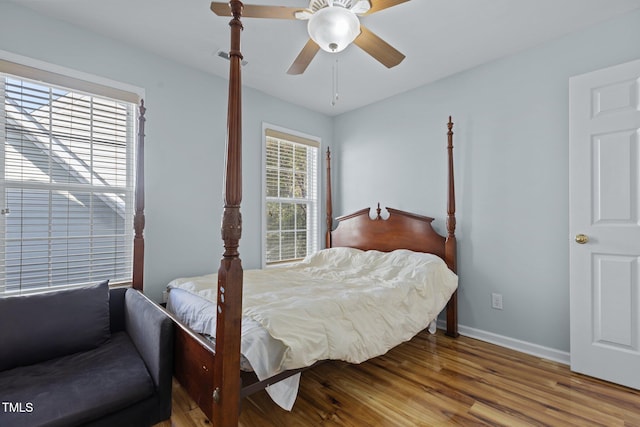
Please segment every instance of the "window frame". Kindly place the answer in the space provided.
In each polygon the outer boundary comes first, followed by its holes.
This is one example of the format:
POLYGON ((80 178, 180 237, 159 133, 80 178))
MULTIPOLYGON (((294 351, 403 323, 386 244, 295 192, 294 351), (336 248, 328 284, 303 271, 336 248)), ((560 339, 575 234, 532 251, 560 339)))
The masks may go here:
MULTIPOLYGON (((131 158, 127 161, 127 182, 126 186, 127 200, 131 202, 131 222, 128 214, 125 220, 125 227, 131 225, 131 247, 127 252, 133 269, 133 216, 135 212, 136 153, 138 104, 145 94, 144 89, 98 76, 0 50, 0 73, 14 77, 19 80, 33 81, 38 84, 85 94, 101 98, 107 98, 132 104, 130 125, 131 131, 131 137, 127 144, 127 150, 131 158)), ((0 286, 0 296, 45 292, 53 290, 65 289, 85 285, 90 283, 52 286, 48 282, 45 286, 9 291, 0 286)), ((0 249, 0 274, 4 279, 6 271, 5 266, 5 248, 3 243, 0 249)), ((132 278, 125 281, 112 281, 110 285, 119 286, 131 284, 132 278)), ((5 164, 4 154, 2 154, 0 169, 3 181, 5 164)), ((0 224, 0 232, 5 233, 6 229, 5 225, 6 221, 2 220, 0 224)), ((9 189, 3 184, 2 196, 9 189)), ((0 123, 0 130, 4 136, 5 129, 0 123)), ((94 191, 91 187, 80 191, 94 191)), ((26 184, 26 189, 33 187, 26 184)), ((37 189, 42 186, 36 185, 37 189)), ((4 105, 4 95, 2 101, 4 105)))
POLYGON ((306 252, 311 253, 320 249, 321 227, 320 221, 321 213, 320 193, 321 171, 320 167, 322 146, 321 138, 294 130, 269 123, 263 122, 262 127, 261 170, 261 181, 262 185, 261 198, 261 264, 262 268, 268 268, 280 265, 298 262, 300 259, 285 260, 277 262, 267 263, 266 257, 267 239, 267 181, 266 177, 267 149, 267 132, 271 131, 276 134, 282 135, 284 140, 288 140, 293 143, 302 144, 314 147, 316 150, 315 162, 316 168, 313 186, 313 190, 315 194, 315 206, 313 210, 315 229, 307 231, 312 233, 312 248, 306 252))

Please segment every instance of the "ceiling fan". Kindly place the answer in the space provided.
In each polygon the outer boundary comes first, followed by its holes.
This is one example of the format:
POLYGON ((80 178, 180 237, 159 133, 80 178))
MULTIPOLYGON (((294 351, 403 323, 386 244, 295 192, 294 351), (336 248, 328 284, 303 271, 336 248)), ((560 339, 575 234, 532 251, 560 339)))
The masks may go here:
MULTIPOLYGON (((243 12, 244 17, 258 18, 308 20, 308 31, 310 38, 286 73, 294 75, 302 74, 320 49, 334 53, 342 51, 351 43, 355 44, 389 69, 397 65, 406 57, 404 55, 365 27, 360 24, 359 16, 368 15, 403 3, 410 0, 311 0, 308 8, 256 5, 244 5, 243 12)), ((217 16, 231 16, 231 10, 228 3, 215 2, 211 2, 211 9, 217 16)))

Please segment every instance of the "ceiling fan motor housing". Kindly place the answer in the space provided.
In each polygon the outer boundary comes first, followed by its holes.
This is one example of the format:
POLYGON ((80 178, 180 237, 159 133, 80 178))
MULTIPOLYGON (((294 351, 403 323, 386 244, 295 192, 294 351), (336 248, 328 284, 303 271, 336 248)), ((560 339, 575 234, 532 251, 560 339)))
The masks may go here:
MULTIPOLYGON (((317 12, 319 10, 329 6, 328 0, 311 0, 309 7, 313 12, 317 12)), ((352 0, 333 0, 333 6, 340 6, 349 9, 352 7, 352 0)))

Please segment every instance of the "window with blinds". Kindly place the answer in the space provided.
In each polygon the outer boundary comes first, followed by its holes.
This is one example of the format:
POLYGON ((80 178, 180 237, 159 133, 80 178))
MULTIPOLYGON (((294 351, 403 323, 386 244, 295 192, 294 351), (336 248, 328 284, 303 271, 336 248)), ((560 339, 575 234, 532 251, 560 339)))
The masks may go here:
POLYGON ((0 73, 0 133, 2 140, 0 171, 0 193, 2 204, 0 219, 0 294, 32 291, 53 287, 81 285, 109 279, 111 283, 131 281, 133 226, 135 103, 51 85, 37 81, 0 73))
POLYGON ((264 241, 264 257, 266 265, 299 260, 318 250, 318 216, 318 169, 319 141, 290 134, 272 129, 266 128, 264 158, 265 201, 266 211, 264 241))

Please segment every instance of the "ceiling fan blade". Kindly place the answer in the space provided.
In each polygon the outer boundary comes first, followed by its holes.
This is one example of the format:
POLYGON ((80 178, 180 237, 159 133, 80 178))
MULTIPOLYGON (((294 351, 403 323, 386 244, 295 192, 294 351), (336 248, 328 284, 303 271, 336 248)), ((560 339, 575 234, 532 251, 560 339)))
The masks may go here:
POLYGON ((286 74, 294 75, 298 75, 303 73, 306 69, 319 50, 320 49, 319 45, 315 43, 311 38, 305 45, 288 70, 286 74))
POLYGON ((366 52, 388 68, 392 68, 402 62, 405 57, 402 53, 397 50, 365 27, 361 25, 360 27, 361 31, 360 35, 354 40, 354 43, 366 52))
POLYGON ((410 0, 370 0, 371 8, 363 15, 368 15, 403 3, 410 0))
MULTIPOLYGON (((243 17, 258 18, 281 19, 296 19, 295 13, 304 9, 304 8, 277 6, 251 5, 244 4, 242 15, 243 17)), ((229 7, 229 3, 216 2, 212 2, 210 8, 217 16, 231 16, 231 8, 229 7)))

